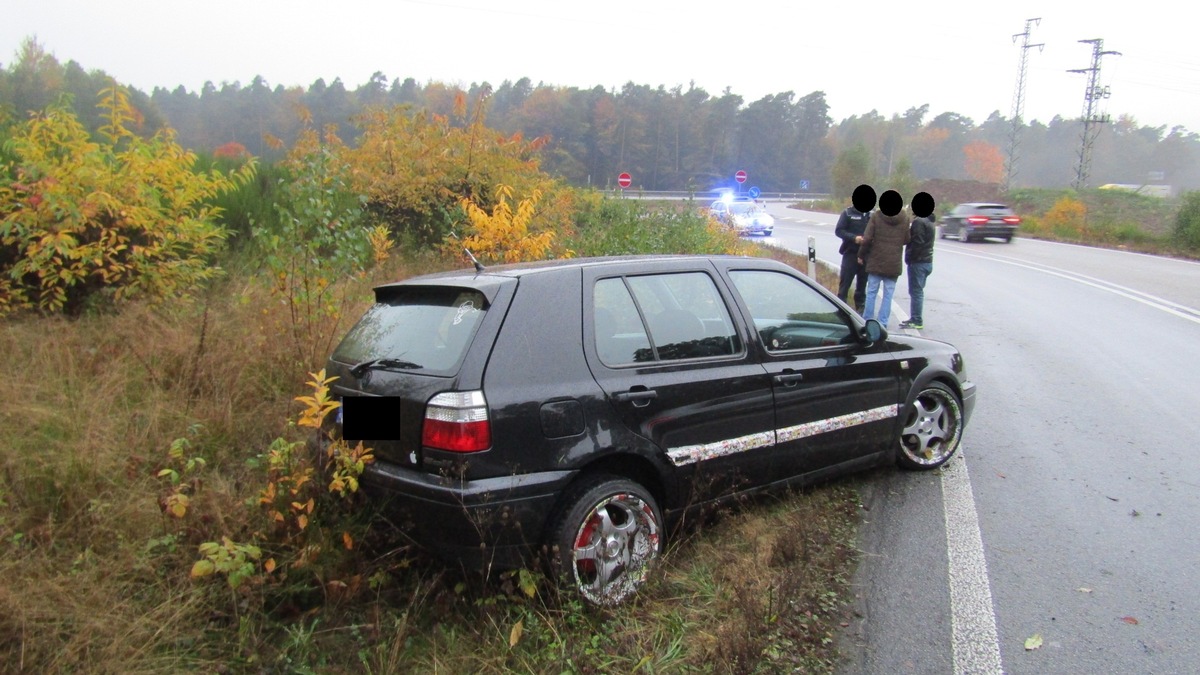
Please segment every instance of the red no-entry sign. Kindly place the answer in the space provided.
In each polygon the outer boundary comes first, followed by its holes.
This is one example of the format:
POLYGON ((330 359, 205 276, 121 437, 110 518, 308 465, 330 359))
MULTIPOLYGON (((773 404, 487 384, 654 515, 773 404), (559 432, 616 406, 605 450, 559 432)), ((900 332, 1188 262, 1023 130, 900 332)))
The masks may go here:
POLYGON ((621 188, 627 188, 631 185, 632 179, 630 173, 621 173, 618 177, 618 183, 621 188))
POLYGON ((739 183, 743 183, 747 180, 747 175, 744 170, 740 170, 735 173, 735 180, 739 183))

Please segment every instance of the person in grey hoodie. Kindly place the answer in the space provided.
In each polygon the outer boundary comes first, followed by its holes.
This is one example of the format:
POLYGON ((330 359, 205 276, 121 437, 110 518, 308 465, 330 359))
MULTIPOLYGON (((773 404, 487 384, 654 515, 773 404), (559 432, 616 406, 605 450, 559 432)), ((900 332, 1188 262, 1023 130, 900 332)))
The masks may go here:
POLYGON ((875 318, 886 328, 890 317, 891 305, 896 283, 903 270, 903 249, 910 239, 909 221, 904 213, 902 197, 895 190, 887 190, 880 196, 877 210, 871 214, 859 251, 859 257, 864 263, 868 275, 866 305, 863 319, 875 318), (881 304, 876 315, 876 301, 881 285, 883 290, 881 304))

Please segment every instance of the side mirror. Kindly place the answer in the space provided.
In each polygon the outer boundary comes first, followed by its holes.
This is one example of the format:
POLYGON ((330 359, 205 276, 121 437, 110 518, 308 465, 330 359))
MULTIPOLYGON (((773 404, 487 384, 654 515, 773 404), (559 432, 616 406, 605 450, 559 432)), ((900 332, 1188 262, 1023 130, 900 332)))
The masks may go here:
POLYGON ((886 339, 887 333, 881 324, 875 319, 869 319, 859 333, 861 339, 868 347, 881 340, 886 339))

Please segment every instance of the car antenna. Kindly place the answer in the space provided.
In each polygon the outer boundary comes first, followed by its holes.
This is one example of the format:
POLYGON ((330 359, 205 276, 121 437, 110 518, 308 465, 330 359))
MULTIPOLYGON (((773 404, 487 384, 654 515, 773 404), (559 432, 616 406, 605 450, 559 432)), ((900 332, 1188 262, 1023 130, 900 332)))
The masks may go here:
MULTIPOLYGON (((477 273, 482 273, 485 271, 485 267, 480 263, 469 249, 464 246, 463 249, 473 264, 477 273)), ((452 229, 449 234, 461 243, 461 241, 455 232, 452 229)))

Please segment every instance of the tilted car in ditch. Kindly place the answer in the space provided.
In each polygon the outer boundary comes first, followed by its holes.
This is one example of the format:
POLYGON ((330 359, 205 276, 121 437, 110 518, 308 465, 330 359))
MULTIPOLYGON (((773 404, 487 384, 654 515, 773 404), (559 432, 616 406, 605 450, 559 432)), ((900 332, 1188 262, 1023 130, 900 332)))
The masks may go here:
POLYGON ((958 449, 976 397, 959 352, 949 344, 913 336, 888 334, 876 321, 867 321, 805 275, 773 259, 731 256, 639 256, 572 260, 471 269, 416 277, 375 288, 375 303, 341 341, 327 364, 333 393, 343 404, 328 423, 345 438, 366 440, 376 458, 361 478, 369 497, 388 500, 388 514, 417 542, 449 560, 484 569, 520 566, 541 559, 593 604, 617 604, 634 594, 680 515, 733 496, 805 483, 886 463, 927 470, 943 464, 958 449))

